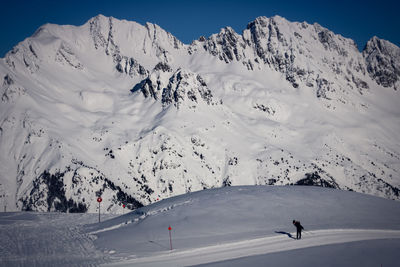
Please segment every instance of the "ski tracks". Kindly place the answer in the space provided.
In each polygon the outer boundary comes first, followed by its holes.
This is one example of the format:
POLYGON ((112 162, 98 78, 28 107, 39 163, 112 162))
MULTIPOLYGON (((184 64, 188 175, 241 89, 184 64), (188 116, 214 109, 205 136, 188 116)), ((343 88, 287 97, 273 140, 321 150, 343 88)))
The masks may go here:
POLYGON ((330 229, 326 230, 318 230, 309 232, 300 240, 295 240, 285 235, 279 234, 261 238, 236 242, 222 244, 199 248, 184 250, 174 250, 170 252, 157 253, 147 257, 138 258, 109 264, 111 266, 185 266, 202 264, 239 258, 244 257, 273 253, 311 247, 367 240, 388 239, 393 239, 400 238, 400 231, 396 230, 352 229, 330 229))
POLYGON ((47 217, 48 220, 17 220, 6 225, 0 225, 0 265, 3 266, 93 266, 105 262, 104 255, 95 249, 91 236, 83 233, 80 226, 73 222, 65 223, 65 220, 57 220, 47 217))

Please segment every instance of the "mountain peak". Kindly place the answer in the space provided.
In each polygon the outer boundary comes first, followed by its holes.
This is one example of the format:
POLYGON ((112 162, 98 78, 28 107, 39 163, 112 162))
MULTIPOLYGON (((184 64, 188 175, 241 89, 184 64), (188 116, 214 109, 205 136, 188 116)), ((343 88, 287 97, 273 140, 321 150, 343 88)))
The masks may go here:
POLYGON ((373 36, 366 44, 363 50, 364 51, 371 52, 371 50, 375 50, 376 49, 380 52, 386 54, 390 54, 393 56, 397 56, 400 52, 400 48, 394 44, 389 41, 380 38, 376 36, 373 36))
POLYGON ((381 39, 374 35, 366 44, 362 53, 364 57, 367 64, 367 69, 370 74, 371 78, 375 80, 379 84, 385 87, 394 87, 396 90, 400 88, 400 48, 394 44, 386 40, 381 39))
POLYGON ((111 18, 113 17, 108 17, 102 14, 99 14, 89 19, 87 23, 98 21, 107 21, 111 18))

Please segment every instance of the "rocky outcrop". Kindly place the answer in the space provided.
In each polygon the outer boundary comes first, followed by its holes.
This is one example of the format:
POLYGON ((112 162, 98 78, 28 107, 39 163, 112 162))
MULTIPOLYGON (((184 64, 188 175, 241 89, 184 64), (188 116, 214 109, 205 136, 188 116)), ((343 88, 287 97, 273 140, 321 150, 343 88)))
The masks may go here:
POLYGON ((9 102, 13 101, 19 97, 20 96, 25 94, 26 93, 26 89, 18 85, 11 76, 12 75, 6 74, 8 75, 4 76, 3 81, 1 88, 0 95, 1 93, 1 101, 4 102, 9 102))
POLYGON ((332 188, 340 189, 339 185, 336 183, 334 179, 329 180, 329 181, 322 178, 321 177, 318 173, 319 172, 316 172, 312 173, 306 173, 304 178, 296 182, 296 185, 312 186, 316 186, 332 188))
POLYGON ((62 42, 56 54, 55 58, 56 62, 69 66, 76 69, 84 69, 83 65, 76 56, 72 49, 66 42, 62 42))
POLYGON ((375 36, 368 41, 363 51, 363 55, 365 59, 367 66, 367 70, 372 79, 376 81, 380 85, 387 87, 392 87, 396 90, 400 88, 400 48, 393 44, 388 41, 380 39, 375 36))
POLYGON ((128 57, 124 56, 122 57, 118 57, 117 61, 116 70, 121 73, 127 74, 131 77, 138 76, 144 76, 148 75, 148 71, 132 57, 128 57))
MULTIPOLYGON (((227 64, 234 61, 241 62, 248 70, 261 69, 266 67, 282 73, 287 81, 295 88, 304 85, 308 87, 314 87, 317 97, 322 96, 321 86, 328 83, 332 89, 340 94, 347 90, 354 88, 361 94, 369 88, 366 77, 367 71, 370 75, 379 85, 398 88, 400 68, 400 51, 398 47, 388 42, 374 37, 368 43, 362 55, 358 50, 353 40, 345 38, 332 32, 318 24, 298 23, 290 22, 278 16, 270 18, 260 17, 249 23, 241 35, 235 32, 232 28, 228 27, 221 29, 220 33, 212 35, 207 39, 203 37, 193 43, 188 49, 190 53, 203 49, 227 64), (347 86, 340 85, 342 80, 348 80, 347 86), (326 76, 321 80, 322 75, 326 76)), ((344 101, 343 95, 329 98, 322 97, 326 100, 340 99, 340 103, 344 101)))
POLYGON ((179 69, 173 73, 170 66, 164 63, 157 64, 152 73, 138 84, 131 90, 132 92, 141 91, 145 97, 150 97, 161 102, 164 108, 172 104, 173 105, 178 108, 184 104, 194 109, 200 101, 210 105, 216 104, 213 98, 211 91, 207 86, 203 78, 199 75, 184 69, 179 69))
POLYGON ((241 61, 245 56, 243 50, 246 46, 241 35, 237 34, 231 27, 226 27, 221 30, 220 33, 212 35, 206 40, 204 40, 203 48, 211 54, 211 55, 216 56, 221 60, 229 63, 233 61, 241 61))

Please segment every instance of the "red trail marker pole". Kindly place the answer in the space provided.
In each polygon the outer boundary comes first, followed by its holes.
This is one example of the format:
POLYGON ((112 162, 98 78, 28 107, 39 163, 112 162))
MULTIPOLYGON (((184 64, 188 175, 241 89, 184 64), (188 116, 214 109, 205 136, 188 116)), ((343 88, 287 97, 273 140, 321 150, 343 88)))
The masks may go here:
POLYGON ((102 198, 100 196, 99 198, 98 196, 97 201, 99 204, 99 224, 100 222, 100 203, 102 202, 102 198))
POLYGON ((169 232, 170 244, 170 250, 172 250, 172 242, 171 231, 172 229, 170 225, 168 228, 169 232))

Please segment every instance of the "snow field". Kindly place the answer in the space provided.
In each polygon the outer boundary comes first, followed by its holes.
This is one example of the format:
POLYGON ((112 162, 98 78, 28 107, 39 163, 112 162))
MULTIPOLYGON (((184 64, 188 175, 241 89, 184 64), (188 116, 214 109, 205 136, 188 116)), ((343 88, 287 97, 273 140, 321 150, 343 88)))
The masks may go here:
MULTIPOLYGON (((317 262, 324 259, 318 257, 316 251, 325 251, 324 247, 331 247, 330 253, 338 260, 354 257, 347 266, 358 265, 359 249, 372 250, 381 246, 388 248, 383 262, 393 264, 397 259, 397 255, 388 245, 400 246, 400 229, 399 202, 352 192, 316 187, 292 186, 242 186, 200 191, 163 200, 121 216, 103 214, 101 223, 97 222, 97 214, 39 213, 24 212, 10 213, 0 213, 0 266, 81 266, 101 264, 115 266, 184 266, 201 264, 242 266, 247 261, 255 266, 265 266, 264 257, 270 257, 275 261, 277 266, 285 261, 285 255, 293 255, 293 260, 302 255, 316 257, 317 262), (293 240, 294 228, 291 223, 293 219, 300 220, 305 229, 302 240, 293 240), (173 227, 171 232, 173 249, 170 252, 168 226, 173 227), (357 245, 347 253, 337 254, 353 243, 357 245)), ((374 261, 383 259, 378 257, 374 261)))

